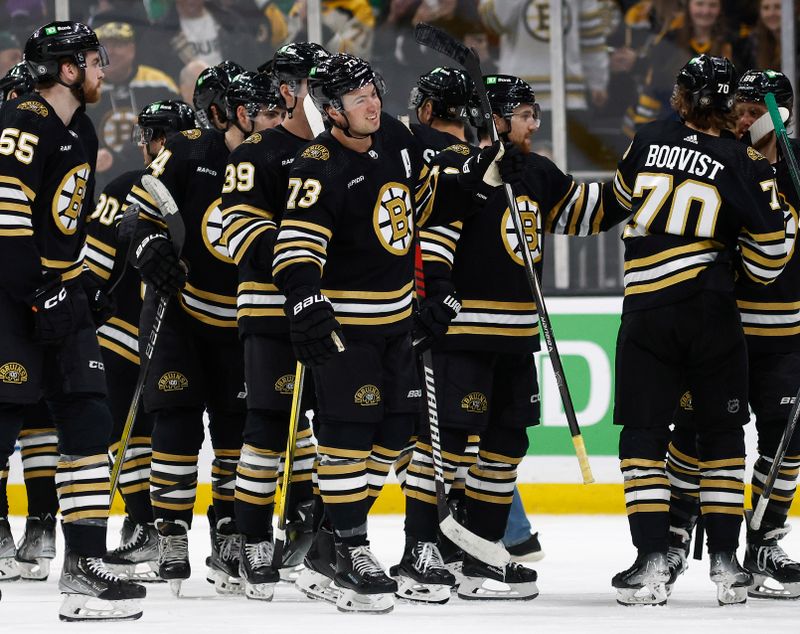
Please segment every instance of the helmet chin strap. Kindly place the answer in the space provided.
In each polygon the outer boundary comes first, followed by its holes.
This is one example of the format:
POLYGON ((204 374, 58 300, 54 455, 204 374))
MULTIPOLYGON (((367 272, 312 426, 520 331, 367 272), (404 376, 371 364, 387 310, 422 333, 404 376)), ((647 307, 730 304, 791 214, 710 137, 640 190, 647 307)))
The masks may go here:
MULTIPOLYGON (((755 145, 768 134, 774 131, 773 123, 769 112, 766 112, 753 123, 748 130, 751 145, 755 145)), ((778 109, 784 124, 789 118, 790 114, 789 110, 783 107, 779 107, 778 109)))
POLYGON ((338 125, 331 119, 334 126, 341 130, 346 137, 351 138, 357 140, 361 140, 372 137, 372 134, 367 134, 362 136, 358 136, 354 135, 350 132, 350 125, 348 117, 344 111, 339 111, 343 117, 346 123, 346 127, 338 125))

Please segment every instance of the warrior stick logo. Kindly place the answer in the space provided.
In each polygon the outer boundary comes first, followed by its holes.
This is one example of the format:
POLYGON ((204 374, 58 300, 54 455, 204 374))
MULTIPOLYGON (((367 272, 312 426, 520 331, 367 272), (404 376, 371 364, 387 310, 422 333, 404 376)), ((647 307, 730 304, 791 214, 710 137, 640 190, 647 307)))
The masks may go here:
POLYGON ((362 406, 366 407, 378 405, 381 401, 381 397, 379 389, 374 385, 368 384, 359 388, 354 395, 354 402, 362 406))
POLYGON ((0 379, 3 383, 19 385, 28 381, 28 372, 22 365, 16 362, 8 362, 1 366, 0 367, 0 379))

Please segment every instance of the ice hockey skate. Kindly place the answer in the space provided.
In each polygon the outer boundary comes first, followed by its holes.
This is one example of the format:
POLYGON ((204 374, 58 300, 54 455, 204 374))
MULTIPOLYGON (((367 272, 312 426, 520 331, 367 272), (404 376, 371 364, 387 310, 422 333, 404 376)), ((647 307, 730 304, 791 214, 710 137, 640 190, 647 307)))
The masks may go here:
POLYGON ((753 576, 754 581, 748 590, 748 596, 755 598, 786 599, 800 599, 800 562, 791 559, 777 543, 781 539, 790 531, 789 526, 775 528, 769 527, 757 533, 748 532, 746 552, 743 565, 753 576))
POLYGON ((244 591, 247 598, 265 601, 271 601, 273 596, 275 584, 280 580, 280 575, 272 566, 272 561, 274 549, 274 544, 270 539, 265 541, 243 544, 239 566, 240 577, 244 583, 244 591))
POLYGON ((513 562, 506 565, 504 569, 491 566, 465 554, 463 563, 462 572, 463 577, 458 586, 458 596, 463 599, 470 600, 531 600, 537 597, 539 593, 536 582, 538 578, 536 571, 519 564, 513 562))
POLYGON ((189 578, 191 573, 188 551, 188 526, 182 519, 171 522, 163 520, 156 520, 156 528, 158 532, 158 546, 159 550, 158 563, 158 573, 162 580, 169 582, 170 588, 174 596, 180 597, 182 581, 189 578))
POLYGON ((223 595, 244 594, 244 587, 239 570, 239 562, 242 544, 242 535, 238 533, 233 518, 226 517, 217 521, 213 508, 209 506, 208 515, 212 551, 210 556, 206 558, 207 571, 206 576, 207 581, 213 584, 217 593, 223 595))
POLYGON ((667 556, 665 553, 657 552, 638 556, 632 566, 614 576, 612 580, 612 585, 617 591, 617 603, 627 606, 638 605, 665 605, 668 597, 666 587, 670 574, 667 556))
POLYGON ((669 571, 669 579, 666 584, 667 597, 671 594, 674 585, 678 577, 688 569, 688 557, 690 545, 690 536, 687 530, 677 527, 670 527, 670 545, 667 554, 667 560, 669 571))
POLYGON ((443 604, 450 600, 451 590, 456 581, 454 575, 447 570, 437 546, 432 542, 423 542, 411 541, 407 543, 400 564, 390 567, 390 574, 398 583, 397 597, 410 602, 443 604))
POLYGON ((141 582, 157 582, 162 581, 158 574, 158 532, 152 524, 135 524, 126 516, 121 533, 122 540, 120 546, 109 553, 104 559, 110 570, 123 579, 141 582))
POLYGON ((101 558, 87 558, 67 551, 59 583, 63 598, 58 617, 64 621, 101 621, 134 620, 143 616, 139 600, 145 597, 146 591, 143 586, 121 579, 110 572, 101 558))
POLYGON ((341 594, 341 590, 333 583, 336 572, 336 553, 333 534, 329 529, 320 528, 314 537, 309 550, 304 560, 304 568, 295 582, 296 587, 308 597, 336 604, 341 594))
POLYGON ((5 581, 12 581, 20 578, 20 571, 15 557, 16 551, 9 523, 7 517, 0 519, 0 582, 5 581))
POLYGON ((341 543, 336 544, 337 571, 335 577, 336 584, 342 589, 341 594, 336 603, 337 609, 342 612, 387 613, 394 609, 394 594, 398 589, 397 583, 387 575, 367 545, 351 546, 341 543))
POLYGON ((740 566, 735 552, 710 553, 710 578, 717 586, 717 597, 720 605, 744 604, 747 600, 748 588, 754 582, 752 574, 740 566))
POLYGON ((310 548, 313 537, 313 500, 307 500, 298 504, 294 510, 293 516, 286 525, 286 542, 283 553, 281 567, 279 571, 281 580, 287 582, 294 583, 304 569, 303 560, 310 548))
POLYGON ((16 558, 20 571, 21 578, 26 580, 45 581, 49 575, 51 561, 56 555, 55 517, 47 513, 44 517, 30 516, 26 519, 25 533, 17 548, 16 558))

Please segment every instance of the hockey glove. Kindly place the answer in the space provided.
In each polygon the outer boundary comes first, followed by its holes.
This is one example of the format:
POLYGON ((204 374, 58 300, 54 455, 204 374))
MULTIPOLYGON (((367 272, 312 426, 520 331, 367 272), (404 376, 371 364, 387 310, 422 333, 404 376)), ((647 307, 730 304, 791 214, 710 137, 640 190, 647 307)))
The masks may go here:
POLYGON ((301 287, 288 297, 284 309, 290 322, 290 338, 296 358, 302 364, 311 367, 324 364, 340 349, 337 345, 337 341, 341 344, 344 340, 340 325, 337 321, 330 301, 318 291, 307 287, 301 287))
POLYGON ((484 201, 500 186, 505 182, 513 184, 520 181, 524 165, 524 156, 514 144, 497 141, 490 146, 482 149, 478 155, 468 158, 463 165, 457 180, 461 186, 472 191, 480 200, 484 201))
POLYGON ((452 284, 447 284, 447 288, 443 288, 434 295, 426 298, 422 303, 419 309, 415 314, 413 336, 414 347, 420 352, 427 350, 436 340, 445 335, 451 322, 458 314, 462 307, 452 284))
POLYGON ((54 275, 45 279, 44 284, 36 291, 31 309, 34 314, 34 339, 42 343, 59 343, 74 331, 76 320, 76 315, 69 292, 63 284, 60 275, 54 275))
POLYGON ((187 282, 187 272, 186 268, 179 259, 172 244, 163 233, 151 233, 139 238, 131 254, 132 264, 138 269, 143 280, 158 294, 162 296, 176 295, 187 282))

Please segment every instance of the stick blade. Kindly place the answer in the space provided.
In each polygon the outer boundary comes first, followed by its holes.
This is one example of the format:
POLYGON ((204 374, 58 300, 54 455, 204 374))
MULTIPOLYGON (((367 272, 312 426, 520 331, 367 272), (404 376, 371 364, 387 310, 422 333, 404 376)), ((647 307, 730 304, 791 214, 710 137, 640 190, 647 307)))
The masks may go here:
POLYGON ((448 515, 439 523, 443 534, 466 553, 489 565, 503 569, 510 561, 510 556, 507 550, 500 544, 484 539, 473 533, 458 523, 452 515, 448 515))
POLYGON ((458 41, 446 32, 439 28, 426 23, 418 23, 415 27, 414 33, 415 39, 418 43, 433 49, 454 60, 460 64, 465 65, 472 52, 468 47, 458 41))
POLYGON ((142 176, 142 186, 154 200, 163 216, 169 230, 171 239, 180 254, 185 240, 185 227, 181 218, 177 204, 166 186, 151 174, 146 174, 142 176))
POLYGON ((314 104, 310 96, 306 96, 303 100, 303 109, 312 132, 315 136, 320 134, 325 131, 325 125, 321 114, 314 104))

